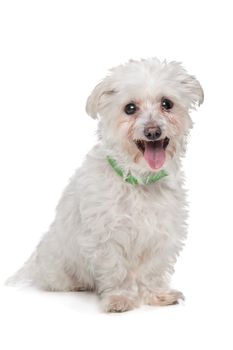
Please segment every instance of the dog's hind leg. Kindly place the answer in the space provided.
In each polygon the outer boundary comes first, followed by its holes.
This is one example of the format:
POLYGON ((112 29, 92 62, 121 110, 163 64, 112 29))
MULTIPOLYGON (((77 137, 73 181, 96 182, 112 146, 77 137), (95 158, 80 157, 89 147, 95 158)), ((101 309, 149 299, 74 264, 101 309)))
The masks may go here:
POLYGON ((32 285, 41 289, 49 291, 67 291, 74 290, 76 286, 75 287, 74 279, 72 279, 58 261, 53 260, 49 262, 47 258, 46 261, 41 260, 40 254, 36 251, 28 260, 21 269, 16 272, 13 276, 9 278, 6 282, 7 285, 15 285, 19 284, 28 285, 32 285))

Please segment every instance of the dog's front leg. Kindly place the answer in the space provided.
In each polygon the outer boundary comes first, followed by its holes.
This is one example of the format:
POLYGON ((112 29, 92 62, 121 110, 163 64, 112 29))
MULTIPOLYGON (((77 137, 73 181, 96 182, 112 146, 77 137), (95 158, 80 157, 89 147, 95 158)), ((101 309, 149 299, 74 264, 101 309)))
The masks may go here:
POLYGON ((130 272, 130 268, 126 258, 120 253, 113 249, 115 247, 109 247, 102 252, 102 254, 98 254, 98 258, 95 258, 94 272, 94 276, 96 289, 101 299, 101 301, 104 311, 109 312, 122 312, 134 309, 139 305, 138 287, 133 274, 130 272))
POLYGON ((143 289, 142 296, 143 303, 148 305, 157 306, 164 306, 176 304, 181 300, 185 300, 183 294, 179 291, 172 289, 168 287, 162 287, 162 288, 153 286, 155 287, 152 288, 147 286, 147 287, 143 289))
POLYGON ((164 271, 159 273, 155 270, 149 273, 145 273, 139 282, 139 292, 141 299, 144 304, 158 306, 163 306, 177 304, 180 300, 184 300, 183 294, 179 291, 169 288, 169 284, 166 280, 166 274, 164 271))

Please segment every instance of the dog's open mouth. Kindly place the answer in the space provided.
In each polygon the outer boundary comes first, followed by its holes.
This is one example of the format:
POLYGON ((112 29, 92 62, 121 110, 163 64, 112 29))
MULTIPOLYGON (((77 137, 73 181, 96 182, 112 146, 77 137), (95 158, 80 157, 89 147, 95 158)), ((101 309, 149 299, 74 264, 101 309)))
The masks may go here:
POLYGON ((165 137, 166 138, 156 141, 136 140, 135 143, 138 148, 142 153, 145 159, 149 165, 152 169, 156 170, 162 167, 166 159, 166 155, 165 151, 169 143, 169 138, 165 137))

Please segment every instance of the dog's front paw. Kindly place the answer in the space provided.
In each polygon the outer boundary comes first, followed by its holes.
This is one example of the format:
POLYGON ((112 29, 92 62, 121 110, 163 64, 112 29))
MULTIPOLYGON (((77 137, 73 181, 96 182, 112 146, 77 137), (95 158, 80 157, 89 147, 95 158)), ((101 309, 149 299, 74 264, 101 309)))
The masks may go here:
POLYGON ((173 305, 179 303, 180 300, 184 300, 185 299, 183 294, 179 291, 175 290, 157 290, 155 291, 146 293, 144 296, 144 302, 149 305, 160 306, 173 305))
POLYGON ((102 302, 103 308, 105 312, 123 312, 127 311, 132 310, 137 307, 138 307, 138 300, 135 298, 131 298, 127 296, 123 295, 108 295, 110 296, 105 296, 102 300, 102 302))

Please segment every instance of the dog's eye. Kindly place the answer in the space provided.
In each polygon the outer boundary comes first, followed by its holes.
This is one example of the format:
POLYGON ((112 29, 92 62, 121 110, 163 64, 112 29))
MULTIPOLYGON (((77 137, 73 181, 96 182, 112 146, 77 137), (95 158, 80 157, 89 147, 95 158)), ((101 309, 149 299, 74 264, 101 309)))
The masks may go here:
POLYGON ((172 109, 172 108, 174 104, 172 101, 166 98, 163 98, 161 102, 161 105, 163 109, 168 110, 172 109))
POLYGON ((124 109, 124 110, 127 115, 131 115, 134 114, 137 110, 137 108, 135 104, 134 103, 130 103, 126 105, 124 109))

